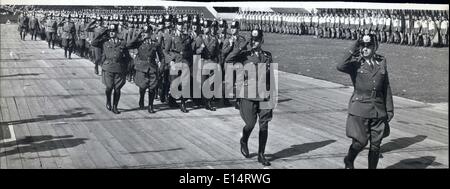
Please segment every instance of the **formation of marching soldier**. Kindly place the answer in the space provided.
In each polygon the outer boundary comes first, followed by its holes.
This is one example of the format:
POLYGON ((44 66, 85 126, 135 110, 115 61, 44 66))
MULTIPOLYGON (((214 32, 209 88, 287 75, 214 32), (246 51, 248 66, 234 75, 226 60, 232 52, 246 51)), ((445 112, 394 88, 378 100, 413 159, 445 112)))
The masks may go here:
POLYGON ((352 12, 339 10, 334 13, 316 13, 290 13, 268 12, 239 12, 237 18, 242 24, 242 29, 248 31, 255 29, 261 29, 265 32, 298 35, 313 35, 317 38, 346 39, 351 40, 360 39, 366 32, 376 35, 378 42, 414 46, 423 46, 427 47, 434 46, 448 46, 448 12, 439 12, 439 14, 425 14, 421 12, 407 11, 393 11, 389 13, 382 11, 356 11, 352 12))
MULTIPOLYGON (((180 63, 192 71, 194 59, 201 59, 204 64, 212 63, 222 67, 221 72, 216 73, 212 71, 208 74, 201 76, 201 82, 215 78, 218 74, 222 74, 220 82, 225 83, 230 76, 225 76, 225 65, 232 67, 236 64, 252 64, 256 65, 261 62, 267 67, 262 70, 267 71, 273 61, 270 53, 262 50, 261 46, 263 42, 263 30, 254 29, 248 38, 239 34, 240 22, 234 20, 228 25, 226 20, 207 19, 200 15, 194 14, 88 14, 73 12, 66 12, 60 13, 40 11, 31 13, 32 20, 36 20, 36 27, 32 28, 32 34, 41 33, 40 37, 47 40, 49 49, 54 49, 55 44, 65 49, 65 57, 70 59, 73 52, 81 57, 89 58, 95 65, 94 70, 95 74, 100 75, 105 88, 106 109, 116 114, 120 113, 118 106, 121 94, 121 89, 126 83, 127 79, 134 82, 139 88, 139 101, 136 103, 140 109, 146 109, 144 103, 145 96, 148 96, 147 112, 156 113, 153 103, 156 98, 172 107, 179 107, 182 112, 187 113, 186 100, 192 100, 195 105, 201 106, 210 111, 217 111, 213 103, 218 100, 203 94, 199 98, 173 95, 171 84, 178 78, 184 81, 194 79, 192 74, 184 72, 172 73, 175 65, 180 63)), ((266 166, 271 165, 264 155, 265 147, 267 141, 268 123, 272 118, 272 107, 260 107, 260 102, 268 101, 269 97, 248 98, 232 94, 230 98, 222 98, 224 106, 231 106, 230 99, 236 99, 235 108, 240 110, 242 118, 245 122, 241 143, 241 151, 244 156, 249 158, 247 142, 258 117, 260 117, 260 146, 258 152, 258 161, 266 166)), ((19 28, 21 39, 25 40, 26 33, 29 29, 27 12, 19 16, 19 28)), ((237 88, 236 79, 232 78, 231 88, 237 88)), ((182 82, 178 88, 190 88, 182 82)), ((248 79, 248 72, 241 76, 248 79)), ((223 97, 231 94, 224 94, 227 90, 223 90, 223 97)), ((31 38, 36 41, 36 36, 31 38)))
MULTIPOLYGON (((95 63, 94 72, 99 76, 101 72, 103 81, 106 86, 107 109, 115 113, 119 113, 117 106, 120 96, 120 89, 126 80, 133 81, 140 89, 140 96, 139 107, 143 109, 144 95, 146 90, 149 89, 149 112, 154 114, 153 99, 157 99, 171 107, 180 107, 182 112, 189 112, 186 108, 186 100, 183 96, 176 99, 170 94, 170 83, 175 78, 168 73, 173 62, 183 62, 192 69, 192 55, 198 55, 205 63, 214 62, 223 67, 229 63, 242 62, 244 58, 240 53, 246 50, 250 40, 239 34, 240 26, 239 21, 233 21, 228 29, 227 20, 206 19, 197 14, 134 14, 88 14, 76 12, 55 12, 37 11, 30 14, 36 25, 31 31, 34 37, 38 33, 41 38, 47 40, 49 48, 54 49, 55 44, 65 50, 65 57, 70 59, 73 52, 81 57, 86 57, 95 63), (116 34, 111 35, 126 45, 120 48, 126 50, 121 54, 123 60, 118 61, 128 66, 114 66, 110 69, 111 58, 109 52, 120 53, 109 48, 107 41, 101 40, 103 36, 113 29, 109 27, 113 27, 116 34), (112 90, 114 92, 112 106, 110 101, 112 90), (102 71, 99 71, 99 66, 102 66, 102 71), (179 106, 175 100, 180 100, 179 106), (112 75, 108 73, 121 73, 112 75)), ((26 31, 29 31, 28 16, 26 12, 19 16, 19 25, 21 38, 25 40, 26 31)), ((216 99, 209 98, 202 96, 201 99, 193 99, 194 104, 204 106, 207 110, 215 111, 214 103, 216 99)), ((229 99, 223 98, 224 106, 231 106, 229 99)), ((214 75, 203 76, 202 81, 206 80, 214 75)), ((234 107, 239 108, 238 99, 234 107)), ((224 82, 226 77, 222 77, 224 82)))

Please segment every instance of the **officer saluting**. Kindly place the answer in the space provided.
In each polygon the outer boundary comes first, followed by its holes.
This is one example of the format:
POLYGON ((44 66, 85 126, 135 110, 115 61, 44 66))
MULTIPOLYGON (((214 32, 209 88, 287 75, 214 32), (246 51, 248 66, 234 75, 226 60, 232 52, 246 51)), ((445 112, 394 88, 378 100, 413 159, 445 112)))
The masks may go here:
POLYGON ((375 35, 364 35, 362 39, 357 41, 348 55, 346 55, 344 61, 337 65, 337 69, 342 72, 349 74, 352 80, 354 91, 349 103, 346 130, 347 136, 353 140, 348 152, 348 155, 344 158, 345 168, 354 169, 353 163, 359 152, 361 152, 370 140, 370 147, 368 159, 369 169, 375 169, 378 162, 381 142, 383 138, 389 135, 389 122, 394 116, 394 109, 391 90, 389 83, 389 79, 387 70, 386 59, 382 56, 375 53, 378 47, 375 35))
MULTIPOLYGON (((92 21, 87 25, 85 30, 89 32, 93 32, 93 38, 92 40, 98 37, 101 33, 106 31, 106 29, 107 28, 103 27, 103 18, 99 16, 97 16, 95 20, 92 21)), ((95 47, 93 49, 94 58, 95 70, 94 70, 97 75, 99 74, 98 67, 100 63, 101 65, 102 50, 103 52, 102 46, 96 47, 93 45, 92 45, 93 41, 91 41, 91 45, 95 47)))
MULTIPOLYGON (((249 152, 247 143, 251 133, 256 123, 258 116, 259 118, 259 123, 260 127, 259 134, 259 139, 258 162, 262 163, 265 166, 270 166, 270 162, 265 158, 264 154, 268 136, 268 122, 271 121, 273 114, 273 109, 262 109, 265 108, 259 105, 263 101, 268 101, 268 97, 261 96, 257 93, 256 98, 250 98, 250 96, 246 96, 240 100, 240 114, 245 123, 245 127, 243 129, 242 138, 240 139, 241 151, 245 158, 249 158, 249 152)), ((261 46, 263 42, 263 35, 262 30, 253 30, 251 34, 250 43, 251 49, 242 53, 245 57, 244 64, 253 64, 266 63, 266 70, 269 70, 272 59, 271 53, 262 50, 261 46)), ((270 88, 270 72, 267 72, 266 79, 266 90, 270 88)), ((256 78, 247 78, 247 82, 244 81, 244 83, 254 83, 249 81, 256 78)), ((256 66, 256 71, 259 72, 263 70, 258 70, 260 66, 256 66)), ((256 75, 260 75, 258 72, 256 75)), ((249 89, 253 89, 250 86, 249 89)))
MULTIPOLYGON (((154 42, 151 38, 152 36, 152 29, 150 25, 146 25, 130 42, 127 43, 130 48, 137 48, 137 52, 135 60, 136 78, 135 83, 139 88, 140 97, 139 104, 140 109, 144 109, 144 96, 147 89, 149 90, 148 97, 149 95, 149 100, 148 113, 155 113, 153 106, 153 103, 156 92, 156 88, 158 83, 158 78, 159 72, 158 65, 156 61, 157 56, 162 62, 164 60, 164 56, 160 44, 156 40, 156 38, 154 42), (142 32, 144 34, 141 39, 142 32)), ((160 66, 164 67, 164 63, 160 66)))
POLYGON ((98 35, 93 39, 92 44, 94 47, 103 48, 102 61, 103 61, 102 72, 102 82, 105 84, 106 88, 105 92, 107 101, 106 102, 106 108, 116 114, 120 113, 117 108, 121 94, 120 91, 126 81, 126 74, 127 68, 126 53, 129 53, 126 42, 117 37, 117 25, 111 24, 108 30, 104 30, 100 35, 98 35), (111 110, 111 96, 113 89, 114 93, 113 106, 111 110))
MULTIPOLYGON (((235 64, 233 63, 238 63, 243 62, 244 57, 242 53, 243 52, 247 50, 248 41, 241 35, 239 33, 240 25, 238 21, 232 21, 230 27, 230 34, 227 39, 223 42, 222 50, 221 51, 222 55, 224 58, 224 65, 225 65, 224 69, 226 69, 227 65, 233 66, 235 64)), ((236 109, 239 109, 239 105, 238 102, 239 100, 238 97, 235 106, 236 109)), ((225 77, 225 82, 229 80, 225 77)), ((231 77, 232 76, 226 75, 226 77, 231 77)), ((224 102, 224 104, 229 104, 226 102, 224 102)), ((227 99, 227 96, 223 97, 227 99)))

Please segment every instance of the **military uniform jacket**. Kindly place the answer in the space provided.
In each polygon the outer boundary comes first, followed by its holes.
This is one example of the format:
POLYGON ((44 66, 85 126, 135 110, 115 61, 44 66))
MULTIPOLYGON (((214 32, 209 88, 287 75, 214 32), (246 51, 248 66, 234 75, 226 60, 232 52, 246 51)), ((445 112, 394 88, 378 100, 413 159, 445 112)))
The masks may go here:
POLYGON ((81 23, 76 27, 77 33, 78 40, 79 39, 85 39, 87 38, 86 25, 85 23, 81 23))
POLYGON ((110 39, 105 35, 98 35, 92 42, 92 46, 97 47, 103 48, 102 59, 103 64, 102 69, 109 72, 118 73, 125 73, 127 70, 128 64, 127 57, 126 53, 130 53, 128 51, 127 43, 123 40, 118 40, 117 38, 117 42, 115 42, 111 39, 110 39))
POLYGON ((172 42, 171 41, 172 38, 170 30, 166 29, 162 31, 162 38, 163 36, 162 43, 164 45, 160 46, 163 48, 164 58, 165 56, 165 62, 168 63, 171 61, 170 58, 170 49, 166 49, 169 48, 170 48, 171 45, 167 44, 172 42))
POLYGON ((165 46, 164 51, 169 51, 165 53, 169 56, 165 58, 170 62, 170 61, 179 62, 185 62, 189 63, 189 60, 193 59, 192 58, 192 40, 187 34, 183 34, 177 35, 178 34, 174 34, 167 38, 165 36, 164 40, 165 46))
POLYGON ((266 91, 270 91, 270 64, 273 62, 271 53, 266 51, 260 51, 256 53, 252 51, 247 51, 243 52, 243 54, 244 58, 243 62, 244 66, 247 64, 255 64, 256 66, 256 75, 258 78, 258 80, 253 80, 256 78, 248 78, 248 72, 245 72, 244 81, 244 85, 250 89, 256 89, 256 96, 254 97, 248 95, 248 93, 245 93, 245 99, 247 99, 253 101, 268 101, 270 96, 269 94, 261 94, 264 96, 259 96, 261 95, 257 92, 258 90, 259 85, 258 87, 259 73, 260 71, 258 65, 260 63, 265 63, 266 65, 266 91), (251 85, 256 84, 256 87, 251 85))
POLYGON ((49 32, 56 32, 57 28, 57 22, 53 19, 48 19, 46 22, 46 31, 49 32))
POLYGON ((31 18, 30 22, 29 23, 29 28, 32 29, 39 29, 39 23, 37 18, 31 18))
POLYGON ((130 41, 128 39, 128 28, 124 26, 119 25, 118 29, 118 33, 117 37, 121 39, 126 41, 126 42, 130 41))
POLYGON ((195 54, 201 55, 201 58, 215 61, 217 64, 218 54, 218 42, 215 36, 211 35, 201 34, 195 38, 192 48, 195 54), (202 45, 203 44, 206 46, 202 47, 202 45))
POLYGON ((75 24, 73 22, 69 21, 65 22, 64 22, 63 26, 62 30, 63 28, 62 38, 65 39, 74 39, 75 37, 76 31, 75 24))
MULTIPOLYGON (((153 41, 149 39, 145 40, 142 40, 137 37, 136 37, 127 43, 128 48, 137 48, 137 52, 136 57, 134 61, 135 66, 135 70, 147 73, 157 73, 158 71, 158 65, 156 61, 157 57, 158 58, 163 61, 164 57, 160 44, 156 42, 158 41, 153 41)), ((164 67, 164 63, 162 62, 161 61, 162 65, 160 66, 164 67)))
POLYGON ((156 35, 155 36, 157 43, 159 43, 159 44, 163 49, 164 45, 164 32, 162 30, 158 30, 156 35))
POLYGON ((337 69, 350 75, 354 87, 354 91, 350 99, 348 107, 348 113, 357 116, 368 118, 382 118, 387 116, 387 112, 393 113, 393 103, 385 57, 378 55, 374 55, 374 68, 372 69, 370 65, 361 57, 349 53, 342 62, 337 65, 337 69))
POLYGON ((26 16, 21 16, 23 17, 19 17, 18 24, 19 22, 19 27, 26 28, 28 28, 29 22, 29 18, 26 16))
POLYGON ((243 56, 242 52, 246 50, 247 48, 248 41, 242 36, 237 34, 236 39, 231 45, 230 43, 230 39, 234 37, 233 36, 229 36, 224 42, 222 50, 222 53, 225 58, 225 63, 229 63, 241 62, 243 61, 245 57, 243 56))
POLYGON ((94 25, 95 21, 93 21, 89 23, 86 27, 87 28, 84 30, 88 32, 90 36, 88 36, 91 40, 91 44, 92 42, 92 41, 105 31, 107 28, 104 27, 99 25, 94 25))

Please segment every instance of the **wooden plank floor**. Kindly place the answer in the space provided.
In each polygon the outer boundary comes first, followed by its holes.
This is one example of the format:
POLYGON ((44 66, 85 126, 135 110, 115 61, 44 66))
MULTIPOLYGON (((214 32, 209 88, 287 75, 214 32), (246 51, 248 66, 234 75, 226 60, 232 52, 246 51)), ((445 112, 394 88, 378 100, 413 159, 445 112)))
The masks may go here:
MULTIPOLYGON (((152 115, 144 111, 136 110, 138 99, 138 88, 132 83, 128 83, 124 86, 119 107, 123 113, 116 115, 104 109, 104 88, 99 77, 93 73, 93 65, 90 61, 74 56, 72 60, 64 59, 63 49, 50 50, 45 41, 30 41, 28 35, 26 41, 20 41, 14 25, 1 25, 0 78, 0 123, 1 127, 0 150, 0 169, 27 168, 186 168, 192 169, 203 168, 228 168, 232 169, 263 168, 256 160, 255 153, 258 147, 258 127, 252 134, 248 145, 253 157, 249 159, 243 158, 239 149, 239 139, 243 124, 238 111, 232 107, 226 108, 221 107, 215 112, 190 108, 190 113, 184 114, 177 109, 170 109, 156 101, 157 113, 152 115), (9 140, 13 134, 16 140, 9 140)), ((342 160, 351 141, 345 135, 346 105, 353 89, 339 84, 287 73, 281 73, 279 78, 280 100, 269 128, 269 137, 266 153, 272 161, 272 168, 300 169, 304 168, 323 169, 343 168, 342 160)), ((382 146, 383 156, 379 164, 379 168, 448 168, 448 103, 436 104, 428 104, 398 97, 394 97, 396 115, 391 124, 391 136, 384 140, 382 146)), ((367 168, 367 150, 364 150, 354 163, 357 168, 367 168)))

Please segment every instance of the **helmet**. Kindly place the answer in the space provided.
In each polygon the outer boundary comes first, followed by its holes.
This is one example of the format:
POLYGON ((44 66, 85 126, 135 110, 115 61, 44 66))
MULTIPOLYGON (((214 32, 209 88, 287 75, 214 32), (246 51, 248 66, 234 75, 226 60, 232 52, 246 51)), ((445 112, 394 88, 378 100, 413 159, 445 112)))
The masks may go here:
POLYGON ((359 43, 361 48, 365 47, 372 48, 376 50, 378 49, 378 42, 375 35, 371 34, 367 34, 365 35, 360 39, 359 43))
POLYGON ((240 25, 238 21, 232 21, 231 24, 230 28, 235 29, 239 29, 240 27, 240 25))
POLYGON ((259 29, 254 29, 253 31, 252 29, 251 36, 251 40, 253 41, 257 41, 261 42, 263 39, 263 31, 259 29))

